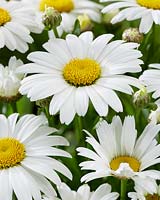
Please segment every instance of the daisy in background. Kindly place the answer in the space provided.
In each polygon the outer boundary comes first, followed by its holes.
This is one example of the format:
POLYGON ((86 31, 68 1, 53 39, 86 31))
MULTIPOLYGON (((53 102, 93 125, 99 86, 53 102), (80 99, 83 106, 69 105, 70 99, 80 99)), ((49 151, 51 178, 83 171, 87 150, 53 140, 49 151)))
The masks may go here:
POLYGON ((155 99, 160 97, 160 77, 159 79, 160 75, 160 64, 156 64, 158 63, 154 64, 150 64, 149 67, 154 69, 149 69, 143 72, 144 73, 140 76, 140 80, 143 81, 143 82, 147 88, 148 92, 154 92, 152 96, 155 99))
POLYGON ((16 196, 18 200, 39 200, 41 199, 41 192, 47 196, 57 196, 51 184, 48 180, 52 182, 57 185, 61 184, 60 176, 56 173, 59 172, 70 179, 72 179, 72 176, 68 168, 59 161, 52 157, 49 156, 57 156, 70 157, 70 154, 69 154, 63 150, 57 148, 57 146, 64 146, 68 145, 68 141, 64 137, 53 135, 49 135, 57 130, 56 129, 48 127, 47 123, 47 119, 43 116, 36 116, 31 114, 25 115, 18 120, 18 114, 11 114, 7 119, 4 115, 0 115, 0 186, 1 190, 0 195, 0 199, 12 200, 13 191, 16 196))
POLYGON ((28 44, 26 43, 32 43, 33 41, 32 37, 30 36, 30 32, 38 33, 41 31, 37 24, 35 22, 35 17, 34 10, 30 9, 29 7, 25 6, 20 2, 12 1, 6 2, 8 1, 1 0, 0 3, 0 48, 2 48, 5 46, 10 50, 12 51, 17 50, 21 52, 22 53, 26 52, 28 49, 28 44))
MULTIPOLYGON (((74 25, 75 22, 78 17, 83 15, 86 14, 92 21, 97 22, 101 22, 101 15, 100 11, 103 7, 99 4, 89 0, 43 0, 22 0, 23 3, 30 4, 32 8, 33 7, 35 8, 37 15, 37 21, 42 21, 42 15, 44 12, 46 7, 51 7, 55 9, 61 13, 62 19, 61 25, 57 28, 59 35, 61 35, 64 31, 67 32, 72 32, 74 25)), ((52 32, 50 32, 51 37, 53 36, 52 32)))
POLYGON ((24 75, 25 74, 17 74, 16 71, 17 67, 23 65, 23 63, 20 59, 16 59, 16 57, 11 57, 9 61, 8 66, 6 66, 4 67, 1 63, 0 66, 0 101, 16 101, 20 96, 19 92, 20 82, 23 79, 24 75))
POLYGON ((150 193, 149 193, 144 189, 146 188, 136 187, 135 188, 136 192, 130 192, 128 193, 128 197, 132 198, 130 199, 133 200, 159 200, 160 198, 160 185, 157 185, 155 181, 153 179, 152 181, 153 183, 151 184, 154 184, 156 189, 155 190, 154 192, 150 193))
POLYGON ((61 200, 70 200, 68 199, 75 200, 116 200, 119 196, 120 195, 116 192, 111 192, 111 186, 108 184, 103 184, 99 186, 96 190, 97 191, 92 192, 90 191, 90 187, 86 184, 79 187, 77 191, 73 191, 64 183, 62 183, 58 190, 60 194, 61 200))
POLYGON ((78 37, 71 34, 67 35, 66 40, 62 39, 53 39, 43 45, 47 52, 34 52, 28 55, 28 59, 33 62, 18 68, 18 73, 27 73, 32 75, 27 77, 22 80, 20 90, 19 90, 21 94, 26 94, 31 101, 35 101, 46 98, 53 95, 49 108, 50 115, 54 115, 60 111, 60 122, 68 124, 74 119, 76 113, 80 116, 85 116, 89 106, 89 102, 91 101, 95 109, 100 116, 106 116, 108 112, 108 106, 112 107, 117 112, 122 112, 123 108, 119 98, 114 90, 116 90, 128 94, 132 94, 133 91, 130 85, 137 87, 141 87, 139 80, 124 74, 128 72, 132 72, 135 73, 141 71, 140 64, 144 63, 139 59, 142 55, 141 52, 137 50, 138 44, 134 43, 125 43, 119 40, 108 43, 114 36, 110 34, 104 34, 93 40, 93 36, 92 32, 85 32, 78 37))
POLYGON ((118 116, 115 116, 113 119, 111 124, 109 124, 104 120, 98 123, 96 131, 97 131, 98 141, 89 133, 85 131, 88 135, 86 141, 93 147, 94 151, 86 148, 79 147, 77 150, 79 152, 78 155, 91 159, 92 160, 82 162, 80 165, 82 168, 82 170, 90 170, 93 171, 83 176, 81 180, 87 182, 95 179, 104 177, 113 176, 124 179, 132 179, 136 185, 141 185, 150 191, 152 186, 149 179, 151 178, 156 179, 160 179, 160 171, 150 169, 146 170, 153 165, 160 163, 160 145, 157 145, 156 136, 160 130, 160 125, 148 124, 141 135, 137 140, 137 131, 135 128, 135 121, 134 117, 126 117, 123 124, 118 116))
POLYGON ((160 24, 160 0, 99 0, 102 2, 111 2, 106 7, 102 9, 102 13, 107 13, 113 10, 118 9, 122 9, 112 20, 111 22, 114 24, 118 22, 120 22, 126 19, 126 20, 130 21, 134 20, 141 19, 140 25, 139 30, 140 28, 140 32, 145 33, 149 32, 153 24, 153 23, 158 24, 160 24))

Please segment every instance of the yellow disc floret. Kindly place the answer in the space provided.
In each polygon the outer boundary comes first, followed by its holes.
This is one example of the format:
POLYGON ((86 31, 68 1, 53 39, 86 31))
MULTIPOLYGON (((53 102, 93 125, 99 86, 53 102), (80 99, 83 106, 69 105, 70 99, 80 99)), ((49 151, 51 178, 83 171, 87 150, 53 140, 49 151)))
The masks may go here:
POLYGON ((137 0, 137 3, 142 6, 152 9, 160 9, 160 0, 137 0))
POLYGON ((40 11, 43 11, 41 12, 45 11, 45 8, 48 7, 52 7, 58 11, 61 12, 69 12, 73 10, 74 9, 74 5, 73 0, 41 0, 40 3, 39 7, 40 11))
POLYGON ((3 138, 1 139, 0 140, 0 169, 4 169, 16 166, 16 165, 20 164, 20 163, 25 157, 25 149, 24 145, 17 140, 13 138, 3 138))
POLYGON ((68 64, 66 64, 63 70, 63 74, 64 78, 68 83, 73 85, 77 87, 80 86, 84 86, 91 85, 100 77, 101 73, 101 68, 99 64, 94 60, 87 58, 83 59, 75 59, 71 60, 68 64))
POLYGON ((2 26, 8 22, 11 21, 11 17, 8 11, 2 8, 0 8, 0 26, 2 26))
POLYGON ((115 171, 118 169, 121 163, 128 163, 130 167, 134 172, 138 172, 140 168, 141 163, 140 165, 140 163, 136 158, 128 156, 119 156, 115 158, 110 162, 110 168, 115 171))
POLYGON ((160 196, 159 196, 156 194, 152 195, 150 194, 145 197, 146 199, 147 200, 160 200, 160 196))

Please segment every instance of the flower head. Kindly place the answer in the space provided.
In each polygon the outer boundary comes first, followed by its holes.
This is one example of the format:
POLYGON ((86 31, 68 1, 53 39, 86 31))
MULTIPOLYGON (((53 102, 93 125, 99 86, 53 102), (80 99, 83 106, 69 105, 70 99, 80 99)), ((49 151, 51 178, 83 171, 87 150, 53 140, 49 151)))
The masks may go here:
POLYGON ((133 91, 130 85, 137 87, 142 87, 138 79, 123 74, 130 72, 137 72, 141 71, 140 65, 142 61, 138 59, 142 55, 136 48, 139 44, 131 43, 124 43, 124 41, 119 41, 109 42, 114 36, 110 34, 107 34, 100 36, 94 40, 92 32, 85 32, 78 37, 71 34, 67 35, 66 40, 58 39, 51 40, 43 45, 47 52, 34 52, 29 55, 28 59, 34 62, 23 66, 19 68, 19 72, 35 74, 27 77, 21 82, 20 92, 27 95, 33 102, 53 95, 50 105, 49 111, 51 115, 53 115, 60 111, 60 119, 62 123, 69 124, 73 119, 76 113, 80 116, 85 116, 89 106, 89 100, 91 101, 95 109, 100 116, 106 116, 108 112, 108 106, 112 107, 115 111, 120 112, 123 110, 121 102, 114 89, 131 95, 133 91))
POLYGON ((118 198, 119 194, 115 192, 111 192, 111 186, 108 184, 103 184, 98 187, 95 192, 90 192, 90 187, 86 184, 79 187, 77 191, 73 191, 64 183, 62 183, 58 190, 60 194, 61 198, 61 200, 66 200, 70 199, 75 200, 101 200, 105 199, 110 200, 116 200, 118 198))
POLYGON ((34 14, 34 10, 33 10, 28 6, 24 6, 22 2, 11 1, 7 2, 8 1, 1 0, 0 3, 0 48, 2 48, 5 46, 12 51, 17 50, 23 53, 27 51, 28 49, 28 44, 26 43, 32 43, 33 41, 32 36, 31 38, 30 32, 32 32, 39 33, 40 31, 39 27, 37 25, 34 21, 35 16, 34 14))
POLYGON ((71 157, 68 153, 53 146, 60 146, 69 145, 66 139, 60 136, 53 135, 49 135, 57 130, 53 128, 48 127, 45 117, 41 116, 29 115, 25 115, 18 120, 18 114, 12 114, 7 119, 4 115, 0 115, 0 180, 0 186, 1 190, 0 197, 3 199, 12 200, 12 195, 13 190, 18 200, 23 200, 32 199, 41 199, 41 192, 47 196, 56 196, 55 192, 48 179, 55 184, 60 185, 61 183, 60 177, 58 176, 57 172, 59 172, 71 179, 71 174, 69 170, 59 161, 54 158, 49 157, 52 156, 58 156, 71 157))
POLYGON ((0 65, 0 100, 3 101, 13 101, 17 100, 20 96, 19 91, 20 83, 21 79, 25 76, 22 74, 17 74, 16 71, 17 67, 23 65, 23 62, 21 60, 17 60, 16 57, 11 57, 9 61, 8 66, 4 67, 3 65, 0 65))
POLYGON ((110 176, 114 176, 120 178, 131 179, 135 181, 135 184, 142 184, 147 183, 147 178, 160 179, 160 172, 155 170, 147 169, 149 167, 160 162, 159 158, 160 152, 160 144, 158 146, 155 138, 158 133, 160 129, 160 125, 155 125, 151 124, 147 125, 140 137, 137 140, 137 132, 135 128, 135 122, 134 117, 126 117, 123 124, 122 123, 119 117, 115 116, 111 124, 109 124, 105 121, 101 121, 97 126, 97 133, 99 142, 89 133, 86 141, 93 147, 94 151, 86 148, 78 148, 79 155, 89 158, 92 161, 85 161, 80 164, 83 170, 92 170, 93 172, 89 173, 82 177, 82 181, 86 181, 87 182, 98 178, 110 176))
POLYGON ((153 24, 153 23, 158 24, 160 24, 160 0, 101 0, 101 2, 110 2, 110 4, 105 7, 102 11, 103 13, 107 13, 113 10, 118 9, 123 9, 112 19, 112 23, 116 23, 125 20, 123 19, 127 19, 129 21, 135 20, 137 19, 141 19, 140 25, 139 30, 140 28, 140 32, 145 33, 149 32, 153 24))
POLYGON ((147 191, 145 187, 135 187, 135 191, 137 192, 129 192, 128 195, 132 200, 159 200, 160 198, 160 185, 157 185, 155 181, 151 179, 150 181, 150 185, 152 189, 153 187, 155 188, 152 192, 152 190, 149 192, 147 191))
POLYGON ((154 92, 152 96, 154 99, 155 97, 155 99, 160 97, 160 78, 159 80, 160 72, 160 64, 156 64, 158 63, 149 65, 150 68, 154 68, 153 69, 145 70, 141 76, 140 75, 140 80, 143 81, 144 85, 147 87, 147 91, 150 92, 154 92))

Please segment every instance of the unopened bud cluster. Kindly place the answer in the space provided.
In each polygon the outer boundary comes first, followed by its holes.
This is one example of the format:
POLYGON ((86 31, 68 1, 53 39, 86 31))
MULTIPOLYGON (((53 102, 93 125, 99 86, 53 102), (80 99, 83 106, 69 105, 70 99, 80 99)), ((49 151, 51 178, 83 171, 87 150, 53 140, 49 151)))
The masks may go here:
POLYGON ((141 108, 142 108, 148 105, 150 101, 150 96, 147 92, 146 88, 144 87, 138 91, 134 93, 133 98, 133 102, 136 107, 141 108))
POLYGON ((42 22, 47 30, 51 30, 56 27, 57 27, 61 24, 62 18, 61 14, 56 10, 55 9, 51 7, 47 7, 45 11, 43 16, 42 17, 42 22))
POLYGON ((143 39, 143 34, 139 32, 138 28, 130 28, 128 29, 127 29, 123 32, 122 39, 127 42, 132 42, 141 43, 143 39))

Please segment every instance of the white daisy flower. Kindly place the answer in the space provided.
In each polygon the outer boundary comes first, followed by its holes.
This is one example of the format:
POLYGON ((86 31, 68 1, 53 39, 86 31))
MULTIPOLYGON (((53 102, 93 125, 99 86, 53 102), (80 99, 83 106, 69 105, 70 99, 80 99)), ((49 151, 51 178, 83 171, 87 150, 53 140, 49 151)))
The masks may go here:
POLYGON ((35 22, 34 17, 35 19, 34 12, 34 11, 30 9, 31 8, 25 6, 20 2, 11 1, 9 2, 2 0, 0 2, 0 48, 2 48, 5 46, 12 51, 17 50, 21 52, 22 53, 26 52, 28 49, 28 44, 26 43, 32 43, 33 41, 32 37, 30 36, 30 32, 32 32, 39 33, 40 29, 39 28, 35 22))
POLYGON ((160 75, 160 64, 152 64, 148 66, 154 69, 151 69, 144 71, 142 75, 140 76, 140 80, 142 80, 146 86, 147 87, 147 91, 150 92, 154 92, 152 96, 154 99, 155 97, 155 99, 160 97, 160 77, 159 79, 160 75))
POLYGON ((112 20, 112 24, 123 21, 125 19, 129 21, 140 19, 141 19, 140 25, 139 30, 140 28, 140 32, 145 33, 149 32, 153 24, 153 23, 158 24, 160 24, 160 0, 101 0, 101 2, 113 2, 109 5, 108 5, 103 9, 102 10, 103 13, 107 13, 111 11, 116 9, 120 9, 124 8, 123 10, 119 12, 119 14, 115 16, 112 20))
POLYGON ((61 198, 61 200, 70 200, 68 199, 75 200, 105 200, 103 199, 110 200, 116 200, 119 196, 120 195, 116 192, 111 192, 111 186, 108 184, 103 184, 98 187, 95 192, 90 192, 90 188, 87 184, 83 185, 78 188, 77 192, 75 191, 73 191, 64 183, 63 182, 58 191, 59 191, 61 198))
POLYGON ((147 125, 140 137, 137 140, 137 131, 135 128, 135 122, 134 117, 126 117, 124 121, 123 126, 120 118, 116 116, 113 120, 111 124, 109 124, 105 121, 99 122, 96 129, 99 141, 99 142, 89 133, 86 141, 93 147, 94 151, 86 148, 81 147, 77 149, 80 155, 91 159, 91 161, 86 161, 81 163, 82 170, 90 170, 94 171, 83 176, 81 180, 87 182, 99 178, 111 176, 115 176, 115 177, 131 179, 135 181, 135 184, 142 185, 147 184, 147 178, 160 179, 160 172, 155 170, 147 169, 153 165, 160 163, 160 145, 157 145, 157 142, 155 138, 158 133, 160 129, 160 125, 155 125, 151 124, 147 125))
POLYGON ((135 187, 136 192, 130 192, 128 193, 128 197, 132 198, 130 199, 133 200, 159 200, 160 198, 160 184, 159 187, 153 179, 151 184, 150 182, 150 184, 154 185, 155 189, 156 190, 150 193, 147 192, 145 188, 137 187, 135 187))
POLYGON ((61 181, 57 173, 58 172, 71 179, 72 176, 69 170, 59 161, 54 158, 49 157, 52 156, 59 156, 70 157, 70 154, 69 154, 63 150, 57 148, 54 146, 61 146, 68 145, 68 141, 64 138, 60 136, 52 135, 48 135, 56 131, 55 129, 47 126, 47 120, 43 116, 27 115, 23 116, 17 122, 18 116, 16 113, 11 115, 7 119, 4 115, 0 115, 0 189, 1 187, 0 197, 1 199, 12 200, 12 196, 13 192, 14 192, 18 200, 30 200, 32 199, 37 200, 41 199, 41 192, 47 196, 55 196, 55 192, 49 180, 55 184, 60 185, 61 181))
POLYGON ((101 16, 100 9, 104 8, 99 4, 89 0, 44 0, 21 0, 27 4, 29 4, 36 9, 37 13, 37 21, 40 21, 42 17, 42 13, 44 12, 46 7, 52 7, 54 8, 61 13, 62 19, 61 25, 58 28, 59 35, 60 34, 62 34, 64 30, 66 32, 71 32, 73 29, 74 24, 78 16, 85 14, 92 20, 96 22, 100 22, 101 20, 101 16))
POLYGON ((78 37, 71 34, 67 35, 66 40, 58 39, 51 40, 42 46, 49 52, 33 52, 28 57, 28 59, 35 63, 26 64, 18 69, 19 73, 36 73, 23 79, 22 84, 19 91, 23 94, 27 94, 31 101, 36 101, 54 95, 50 103, 49 113, 53 115, 60 111, 60 119, 61 123, 69 124, 73 119, 76 113, 80 116, 85 116, 89 106, 89 99, 90 99, 95 109, 100 116, 106 116, 108 112, 108 106, 112 107, 117 112, 122 112, 123 108, 119 98, 114 90, 120 91, 128 94, 132 94, 132 89, 130 85, 137 87, 142 87, 138 79, 123 74, 130 72, 137 72, 141 71, 140 65, 142 61, 138 59, 141 55, 141 52, 137 50, 138 44, 134 43, 125 43, 119 40, 108 43, 114 36, 110 34, 101 35, 97 39, 93 40, 93 34, 90 32, 85 32, 78 37))
POLYGON ((24 76, 23 74, 17 74, 16 71, 17 67, 23 65, 23 62, 20 60, 18 59, 17 61, 16 57, 11 57, 9 61, 8 66, 6 66, 4 67, 1 63, 0 66, 0 100, 7 101, 13 101, 19 98, 20 96, 19 92, 20 82, 24 76))

